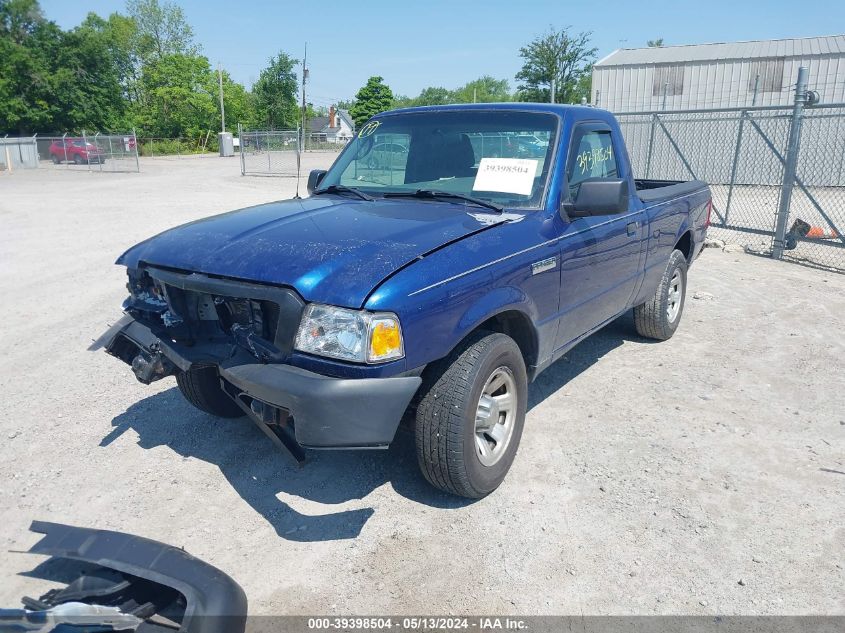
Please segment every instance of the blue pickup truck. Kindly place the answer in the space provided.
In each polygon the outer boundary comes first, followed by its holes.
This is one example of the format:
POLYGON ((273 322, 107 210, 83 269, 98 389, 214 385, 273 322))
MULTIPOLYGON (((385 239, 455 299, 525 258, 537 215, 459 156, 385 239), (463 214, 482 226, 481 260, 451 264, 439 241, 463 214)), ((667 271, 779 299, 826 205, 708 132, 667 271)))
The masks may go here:
POLYGON ((307 449, 380 448, 390 445, 403 415, 414 421, 418 462, 427 481, 448 492, 477 499, 501 484, 517 452, 526 414, 528 383, 581 340, 632 308, 638 334, 665 341, 677 330, 684 306, 688 267, 701 251, 710 216, 711 194, 706 183, 635 180, 618 124, 610 113, 596 108, 543 104, 483 104, 403 109, 378 115, 365 124, 328 170, 310 172, 307 197, 265 204, 200 220, 165 232, 128 249, 116 262, 127 267, 129 293, 122 318, 97 343, 129 365, 142 383, 173 375, 185 399, 208 414, 224 417, 248 416, 276 443, 301 462, 307 449))

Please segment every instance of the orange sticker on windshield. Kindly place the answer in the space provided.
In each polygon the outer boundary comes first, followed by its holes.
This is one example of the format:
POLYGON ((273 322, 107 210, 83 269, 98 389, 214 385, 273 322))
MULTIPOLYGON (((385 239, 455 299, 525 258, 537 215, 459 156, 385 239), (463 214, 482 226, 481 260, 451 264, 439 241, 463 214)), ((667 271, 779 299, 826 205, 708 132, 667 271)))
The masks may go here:
POLYGON ((366 137, 372 135, 380 125, 380 121, 370 121, 362 127, 359 133, 359 137, 366 137))

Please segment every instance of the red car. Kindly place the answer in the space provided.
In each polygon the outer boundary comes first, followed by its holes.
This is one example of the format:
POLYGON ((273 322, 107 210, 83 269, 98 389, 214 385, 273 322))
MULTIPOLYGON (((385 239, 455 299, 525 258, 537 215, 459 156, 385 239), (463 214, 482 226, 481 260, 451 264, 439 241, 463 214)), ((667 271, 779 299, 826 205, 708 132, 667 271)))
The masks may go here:
POLYGON ((78 138, 66 138, 53 141, 49 149, 49 153, 53 163, 58 164, 64 161, 72 161, 78 165, 85 164, 97 163, 101 164, 105 163, 105 156, 101 149, 95 144, 78 138))

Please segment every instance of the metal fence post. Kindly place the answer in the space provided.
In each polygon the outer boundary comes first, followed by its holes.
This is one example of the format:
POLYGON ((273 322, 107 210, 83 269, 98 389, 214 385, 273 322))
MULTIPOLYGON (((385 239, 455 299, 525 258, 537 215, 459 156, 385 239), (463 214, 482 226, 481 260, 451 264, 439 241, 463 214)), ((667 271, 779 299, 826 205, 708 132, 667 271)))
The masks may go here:
POLYGON ((67 155, 67 145, 66 141, 67 133, 65 132, 62 136, 62 145, 64 156, 64 161, 66 165, 67 166, 68 166, 67 155))
POLYGON ((645 175, 646 180, 650 177, 650 172, 653 149, 654 138, 657 119, 657 114, 653 113, 651 116, 651 121, 649 141, 647 151, 645 175))
POLYGON ((244 146, 243 130, 241 124, 239 121, 238 126, 239 152, 240 153, 239 160, 240 158, 241 175, 244 176, 245 174, 244 146))
POLYGON ((807 98, 808 69, 800 66, 796 87, 793 111, 790 126, 785 158, 782 186, 772 251, 772 259, 782 259, 785 243, 786 226, 788 221, 791 198, 796 177, 803 111, 807 98))
MULTIPOLYGON (((95 135, 93 144, 98 148, 98 155, 99 153, 98 137, 99 137, 101 132, 97 132, 95 135)), ((103 163, 102 160, 102 156, 100 155, 98 159, 99 171, 102 172, 102 167, 103 163)), ((90 165, 90 156, 89 158, 89 167, 90 165)), ((86 149, 87 151, 87 146, 86 149)))
MULTIPOLYGON (((296 153, 297 175, 298 180, 301 176, 301 161, 300 138, 300 131, 298 126, 297 133, 296 153)), ((297 181, 297 186, 299 184, 297 181)))
MULTIPOLYGON (((82 137, 83 147, 87 152, 87 144, 88 144, 86 132, 83 128, 82 133, 82 137)), ((86 160, 88 171, 91 171, 90 158, 86 160)))
POLYGON ((132 131, 134 148, 135 148, 135 152, 136 172, 140 173, 139 157, 139 153, 138 140, 135 128, 133 127, 132 131))
POLYGON ((270 140, 270 133, 268 130, 265 135, 266 142, 265 142, 268 161, 268 173, 272 171, 271 166, 270 140))
POLYGON ((7 171, 11 174, 13 171, 11 156, 8 147, 8 142, 5 140, 9 137, 7 133, 4 138, 3 147, 4 147, 5 161, 7 171))

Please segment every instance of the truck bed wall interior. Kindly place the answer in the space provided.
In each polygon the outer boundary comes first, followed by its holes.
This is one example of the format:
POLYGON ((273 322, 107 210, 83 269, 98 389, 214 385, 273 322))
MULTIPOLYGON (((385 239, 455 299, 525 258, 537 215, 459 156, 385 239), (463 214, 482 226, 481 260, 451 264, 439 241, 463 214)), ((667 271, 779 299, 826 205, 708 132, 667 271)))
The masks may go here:
POLYGON ((637 194, 642 201, 647 204, 652 204, 670 200, 672 198, 683 196, 708 187, 707 183, 697 180, 684 182, 672 181, 635 180, 637 194))

